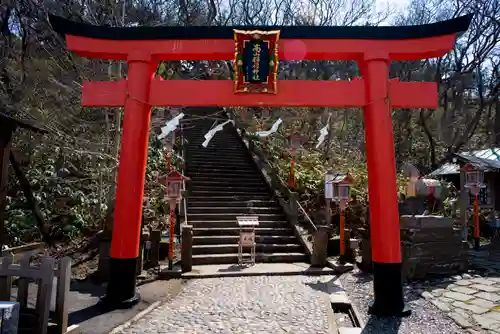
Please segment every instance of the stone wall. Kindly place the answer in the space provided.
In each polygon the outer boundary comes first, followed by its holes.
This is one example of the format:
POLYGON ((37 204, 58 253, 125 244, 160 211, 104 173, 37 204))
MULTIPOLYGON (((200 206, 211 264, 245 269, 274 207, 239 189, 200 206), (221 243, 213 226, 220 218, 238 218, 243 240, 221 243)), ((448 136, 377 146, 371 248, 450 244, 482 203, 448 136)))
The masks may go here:
POLYGON ((427 215, 429 216, 401 216, 401 237, 403 268, 403 274, 406 279, 423 279, 430 275, 436 275, 453 274, 467 270, 467 243, 462 243, 461 230, 453 228, 453 220, 451 217, 435 216, 427 215))
MULTIPOLYGON (((406 280, 419 279, 423 279, 433 275, 448 275, 458 273, 467 270, 467 252, 468 248, 467 243, 462 243, 461 230, 453 228, 453 219, 449 217, 435 216, 408 216, 404 215, 400 217, 401 235, 401 246, 403 265, 403 275, 406 280)), ((361 250, 362 262, 358 264, 363 271, 371 272, 371 249, 370 234, 368 230, 362 233, 362 243, 361 250)))

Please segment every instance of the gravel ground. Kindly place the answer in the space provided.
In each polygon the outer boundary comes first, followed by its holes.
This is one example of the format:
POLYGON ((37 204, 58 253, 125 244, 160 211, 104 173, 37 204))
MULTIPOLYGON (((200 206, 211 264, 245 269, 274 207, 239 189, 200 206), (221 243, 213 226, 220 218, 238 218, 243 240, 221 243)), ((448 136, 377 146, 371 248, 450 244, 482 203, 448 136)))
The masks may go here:
POLYGON ((174 334, 206 334, 210 333, 233 334, 328 334, 333 326, 333 313, 331 309, 325 282, 334 278, 323 275, 321 282, 318 277, 294 276, 259 276, 251 277, 202 279, 189 281, 183 288, 182 292, 172 301, 157 308, 143 318, 121 332, 127 334, 169 333, 174 334))
POLYGON ((349 298, 359 311, 360 315, 365 317, 364 319, 366 326, 362 333, 364 334, 373 333, 381 333, 394 334, 398 333, 417 334, 450 334, 469 333, 469 332, 457 326, 454 321, 441 311, 420 296, 411 285, 406 285, 404 289, 407 302, 412 311, 411 315, 402 319, 396 318, 379 318, 368 315, 368 303, 373 300, 373 286, 371 276, 356 271, 343 275, 340 279, 345 290, 349 298))

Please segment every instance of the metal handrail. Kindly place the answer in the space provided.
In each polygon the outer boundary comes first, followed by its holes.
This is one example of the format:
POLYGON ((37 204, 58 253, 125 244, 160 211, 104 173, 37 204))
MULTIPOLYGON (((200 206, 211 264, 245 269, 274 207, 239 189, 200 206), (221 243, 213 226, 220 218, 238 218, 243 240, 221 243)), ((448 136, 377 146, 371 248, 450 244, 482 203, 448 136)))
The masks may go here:
MULTIPOLYGON (((288 196, 290 199, 292 191, 290 190, 288 186, 283 179, 279 176, 277 172, 277 168, 266 158, 262 156, 262 159, 263 157, 265 163, 269 166, 275 175, 275 176, 280 183, 282 187, 288 191, 288 196)), ((316 231, 318 230, 316 226, 305 210, 301 205, 299 200, 296 200, 298 208, 299 213, 301 213, 306 220, 308 224, 312 226, 313 230, 316 231)))
MULTIPOLYGON (((278 170, 261 152, 257 152, 254 145, 253 152, 257 154, 262 161, 269 166, 276 179, 277 179, 281 186, 287 193, 285 194, 288 200, 292 200, 291 195, 292 191, 288 187, 288 186, 284 181, 279 175, 277 171, 278 170)), ((317 231, 318 229, 298 200, 296 200, 297 205, 299 213, 305 218, 306 222, 311 226, 314 231, 317 231)), ((235 121, 235 127, 241 130, 241 128, 238 121, 236 115, 232 109, 231 112, 235 121)), ((247 137, 249 141, 253 139, 247 137)), ((249 150, 251 150, 250 148, 249 146, 249 150)))
MULTIPOLYGON (((183 166, 182 170, 182 174, 185 175, 186 168, 185 167, 186 162, 185 151, 185 145, 184 130, 182 122, 180 125, 181 131, 181 150, 182 166, 183 166)), ((186 182, 183 178, 182 185, 182 190, 184 195, 182 200, 183 202, 184 220, 183 224, 186 225, 188 224, 187 211, 187 202, 185 194, 186 194, 186 182)))

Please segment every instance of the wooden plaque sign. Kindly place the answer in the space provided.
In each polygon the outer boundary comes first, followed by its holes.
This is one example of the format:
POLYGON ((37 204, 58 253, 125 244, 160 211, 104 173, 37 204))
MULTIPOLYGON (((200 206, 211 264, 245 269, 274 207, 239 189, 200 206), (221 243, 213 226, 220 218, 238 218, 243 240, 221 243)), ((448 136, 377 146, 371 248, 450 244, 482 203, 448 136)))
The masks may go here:
POLYGON ((270 93, 277 94, 277 88, 278 52, 278 45, 280 30, 270 31, 257 31, 259 30, 248 31, 238 30, 234 29, 235 51, 234 68, 235 66, 235 93, 249 92, 270 93))
POLYGON ((249 247, 254 245, 255 241, 255 234, 252 230, 252 232, 243 231, 241 232, 240 233, 240 242, 241 246, 245 247, 249 247))

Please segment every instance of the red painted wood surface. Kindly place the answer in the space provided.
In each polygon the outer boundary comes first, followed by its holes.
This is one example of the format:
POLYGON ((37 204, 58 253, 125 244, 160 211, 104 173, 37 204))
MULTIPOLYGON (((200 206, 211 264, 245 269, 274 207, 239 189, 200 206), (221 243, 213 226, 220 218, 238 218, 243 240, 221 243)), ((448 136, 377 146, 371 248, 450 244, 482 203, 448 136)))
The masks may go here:
MULTIPOLYGON (((364 55, 377 50, 382 50, 388 53, 391 60, 415 60, 443 56, 453 47, 457 34, 451 34, 437 37, 403 40, 318 39, 281 39, 279 45, 279 60, 362 60, 364 55)), ((156 60, 234 60, 234 41, 230 39, 190 40, 161 40, 117 41, 67 35, 66 40, 68 50, 85 57, 102 59, 121 60, 127 60, 128 54, 133 50, 142 50, 149 53, 156 60)))
MULTIPOLYGON (((300 80, 285 80, 279 82, 279 89, 277 94, 233 93, 234 81, 228 80, 196 81, 192 80, 163 80, 156 79, 151 82, 151 90, 148 104, 156 106, 262 106, 277 107, 281 106, 296 107, 330 107, 347 108, 362 107, 366 105, 365 82, 361 79, 350 81, 322 81, 300 80)), ((438 107, 437 92, 437 84, 432 82, 402 82, 394 78, 390 83, 390 93, 392 108, 434 108, 438 107)), ((124 106, 127 95, 126 87, 127 81, 123 79, 115 82, 84 82, 82 92, 82 105, 89 107, 119 107, 124 106)), ((129 98, 136 98, 129 94, 129 98)))

